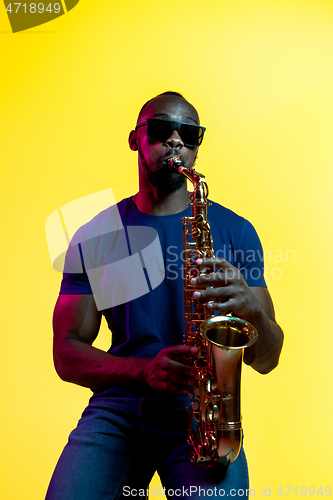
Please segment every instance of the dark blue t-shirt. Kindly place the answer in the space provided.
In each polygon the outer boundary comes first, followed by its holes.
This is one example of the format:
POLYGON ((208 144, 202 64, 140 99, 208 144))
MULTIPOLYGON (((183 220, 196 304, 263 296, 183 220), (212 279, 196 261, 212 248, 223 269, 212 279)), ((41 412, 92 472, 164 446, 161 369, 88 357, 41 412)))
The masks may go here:
MULTIPOLYGON (((152 358, 156 356, 161 349, 183 343, 184 325, 183 282, 183 258, 182 217, 191 215, 191 207, 179 213, 165 216, 148 215, 140 212, 130 198, 124 200, 102 212, 87 224, 81 227, 73 238, 67 253, 60 294, 94 294, 97 307, 104 315, 112 332, 112 344, 109 351, 112 355, 152 358)), ((249 287, 266 286, 263 274, 263 254, 260 241, 254 228, 248 221, 216 203, 212 202, 208 209, 208 214, 216 257, 221 257, 240 269, 249 287)))

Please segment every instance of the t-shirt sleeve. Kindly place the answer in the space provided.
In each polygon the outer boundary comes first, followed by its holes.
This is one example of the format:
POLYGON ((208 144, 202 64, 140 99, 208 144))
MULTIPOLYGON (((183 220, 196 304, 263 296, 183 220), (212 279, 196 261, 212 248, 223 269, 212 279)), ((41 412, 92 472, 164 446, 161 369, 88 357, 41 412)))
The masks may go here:
POLYGON ((64 268, 63 278, 61 283, 60 294, 70 295, 83 294, 92 294, 92 290, 90 284, 83 261, 81 245, 79 244, 74 246, 70 245, 67 251, 64 268))
MULTIPOLYGON (((116 243, 121 240, 120 235, 126 240, 119 211, 117 205, 114 205, 97 215, 87 223, 80 227, 73 236, 67 250, 65 260, 63 278, 60 290, 60 294, 92 294, 96 295, 94 284, 99 286, 99 278, 101 273, 110 261, 111 258, 116 259, 117 256, 115 251, 116 243)), ((125 246, 118 245, 121 249, 125 246)))
POLYGON ((250 222, 244 219, 242 228, 235 256, 235 266, 239 268, 247 283, 251 287, 256 286, 267 287, 264 276, 264 258, 262 246, 260 240, 256 231, 250 222))

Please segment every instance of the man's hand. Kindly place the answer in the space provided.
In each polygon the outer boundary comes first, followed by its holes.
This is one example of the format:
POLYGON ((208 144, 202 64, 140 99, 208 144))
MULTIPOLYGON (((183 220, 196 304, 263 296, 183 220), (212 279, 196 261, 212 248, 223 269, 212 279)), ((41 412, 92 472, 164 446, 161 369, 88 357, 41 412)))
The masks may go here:
POLYGON ((232 311, 239 316, 244 316, 258 331, 258 340, 254 345, 246 349, 244 355, 244 362, 250 365, 260 373, 267 373, 277 366, 283 342, 283 332, 275 320, 274 307, 267 288, 261 287, 248 287, 240 271, 223 258, 197 260, 200 265, 200 272, 206 273, 191 280, 191 284, 199 289, 193 293, 195 299, 207 303, 207 308, 214 309, 221 313, 232 311))
POLYGON ((190 387, 194 384, 197 370, 190 365, 190 354, 197 354, 197 348, 183 345, 176 346, 162 349, 154 359, 148 360, 144 374, 146 382, 155 390, 181 394, 184 393, 190 393, 190 387))
POLYGON ((194 292, 194 298, 201 301, 207 302, 207 308, 218 311, 221 313, 226 313, 232 311, 239 316, 250 316, 259 314, 262 310, 262 307, 256 296, 247 284, 239 269, 233 266, 223 258, 211 258, 209 259, 200 259, 196 262, 200 263, 200 272, 205 272, 206 274, 192 279, 191 284, 201 290, 194 292))

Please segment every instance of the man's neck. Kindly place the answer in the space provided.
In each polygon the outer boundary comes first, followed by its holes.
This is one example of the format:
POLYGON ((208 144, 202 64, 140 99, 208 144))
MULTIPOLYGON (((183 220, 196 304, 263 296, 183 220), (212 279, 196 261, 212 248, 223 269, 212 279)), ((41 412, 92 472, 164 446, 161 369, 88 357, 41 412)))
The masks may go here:
POLYGON ((155 189, 151 187, 148 190, 140 186, 139 192, 134 197, 134 202, 139 210, 144 213, 151 215, 155 215, 162 216, 176 214, 186 209, 189 203, 189 195, 186 184, 186 183, 174 192, 163 196, 155 189))

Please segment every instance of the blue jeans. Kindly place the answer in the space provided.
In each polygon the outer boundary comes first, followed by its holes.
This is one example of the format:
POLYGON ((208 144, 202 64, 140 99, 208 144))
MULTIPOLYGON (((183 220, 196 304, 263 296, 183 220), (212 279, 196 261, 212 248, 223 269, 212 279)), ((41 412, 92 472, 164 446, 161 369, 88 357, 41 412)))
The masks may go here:
MULTIPOLYGON (((193 465, 189 460, 189 449, 187 441, 186 407, 189 403, 188 396, 145 397, 117 389, 113 389, 93 395, 75 430, 70 434, 68 442, 58 462, 48 489, 46 500, 105 500, 143 497, 143 490, 147 488, 154 473, 158 472, 167 498, 175 500, 187 499, 196 500, 209 496, 211 499, 224 497, 247 498, 248 474, 246 458, 242 447, 239 457, 226 469, 209 469, 193 465)), ((150 491, 149 498, 162 497, 162 488, 157 488, 150 491)))

